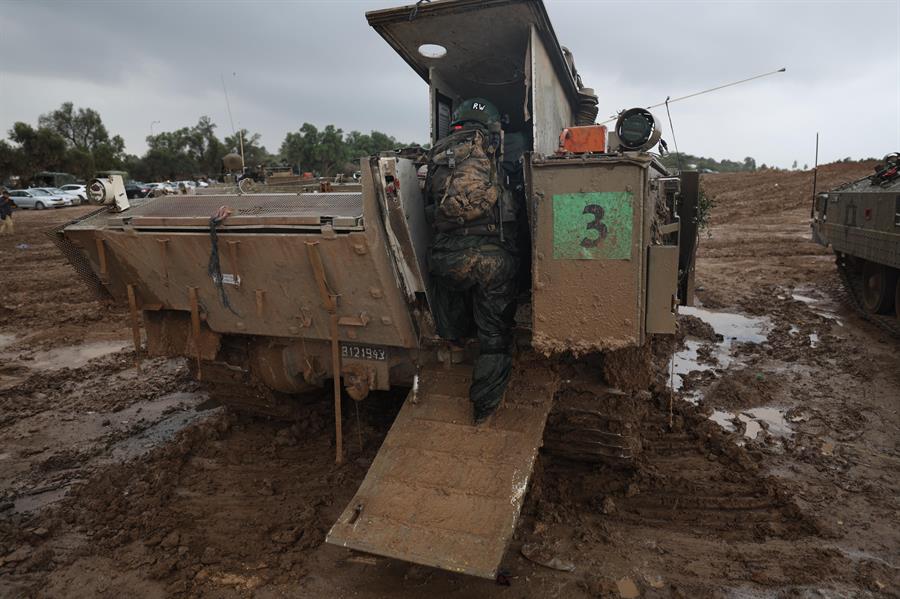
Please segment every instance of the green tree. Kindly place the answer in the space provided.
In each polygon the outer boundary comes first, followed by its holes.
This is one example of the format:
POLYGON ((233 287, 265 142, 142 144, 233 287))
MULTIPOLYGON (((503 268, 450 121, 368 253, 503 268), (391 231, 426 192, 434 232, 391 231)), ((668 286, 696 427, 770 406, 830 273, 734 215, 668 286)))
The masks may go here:
POLYGON ((196 125, 192 128, 190 145, 197 163, 199 171, 207 176, 216 175, 220 169, 221 158, 227 153, 225 147, 215 134, 216 126, 208 116, 201 116, 196 125))
POLYGON ((70 146, 84 150, 93 151, 100 145, 109 141, 109 134, 98 112, 90 108, 79 108, 76 112, 72 102, 64 102, 59 109, 40 116, 38 120, 38 127, 53 130, 66 140, 70 146))
POLYGON ((320 133, 315 150, 315 155, 318 168, 322 176, 328 177, 336 173, 338 167, 343 166, 347 159, 347 148, 343 140, 343 131, 334 127, 333 125, 327 125, 324 130, 320 133))
POLYGON ((43 170, 62 170, 66 157, 66 140, 56 132, 48 128, 40 127, 36 129, 24 122, 16 122, 9 132, 9 139, 19 145, 21 159, 19 165, 22 171, 21 175, 30 180, 34 174, 43 170))
POLYGON ((243 142, 243 147, 244 163, 246 168, 253 168, 259 165, 269 164, 275 161, 275 157, 271 156, 260 143, 262 136, 258 133, 252 133, 245 129, 241 129, 232 136, 225 137, 224 144, 227 151, 235 151, 240 154, 241 148, 241 137, 243 142))
POLYGON ((24 161, 24 156, 20 148, 16 147, 4 140, 0 140, 0 186, 11 176, 19 174, 23 171, 24 161))
POLYGON ((290 164, 297 165, 301 172, 318 170, 316 163, 316 148, 319 138, 318 128, 309 123, 304 123, 298 131, 287 133, 279 152, 282 159, 290 164))
MULTIPOLYGON (((71 148, 67 150, 63 170, 72 174, 83 180, 87 180, 94 176, 98 169, 95 157, 90 151, 79 148, 71 148)), ((118 164, 107 166, 108 163, 104 163, 104 169, 118 167, 118 164)))

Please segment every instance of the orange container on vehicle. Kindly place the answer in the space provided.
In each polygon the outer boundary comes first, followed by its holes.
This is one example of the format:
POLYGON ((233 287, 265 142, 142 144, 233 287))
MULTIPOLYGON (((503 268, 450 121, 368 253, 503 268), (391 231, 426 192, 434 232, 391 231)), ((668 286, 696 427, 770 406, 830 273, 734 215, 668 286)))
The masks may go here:
POLYGON ((590 125, 588 126, 575 126, 564 129, 560 135, 560 140, 558 153, 602 153, 606 152, 607 144, 607 127, 603 125, 590 125))

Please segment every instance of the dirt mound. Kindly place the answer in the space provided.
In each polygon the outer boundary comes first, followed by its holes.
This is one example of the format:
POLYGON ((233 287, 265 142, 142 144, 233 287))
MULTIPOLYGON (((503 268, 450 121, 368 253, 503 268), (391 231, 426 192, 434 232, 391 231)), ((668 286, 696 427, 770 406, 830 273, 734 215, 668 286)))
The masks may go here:
POLYGON ((711 342, 721 341, 722 337, 716 333, 713 327, 708 323, 697 317, 692 315, 680 314, 677 320, 678 333, 679 337, 692 337, 711 342))
MULTIPOLYGON (((777 213, 812 204, 813 171, 793 171, 770 169, 751 172, 709 174, 701 177, 701 188, 716 204, 711 213, 711 222, 715 225, 767 213, 777 213)), ((826 191, 844 183, 872 174, 877 161, 834 163, 819 166, 817 177, 817 191, 826 191)))

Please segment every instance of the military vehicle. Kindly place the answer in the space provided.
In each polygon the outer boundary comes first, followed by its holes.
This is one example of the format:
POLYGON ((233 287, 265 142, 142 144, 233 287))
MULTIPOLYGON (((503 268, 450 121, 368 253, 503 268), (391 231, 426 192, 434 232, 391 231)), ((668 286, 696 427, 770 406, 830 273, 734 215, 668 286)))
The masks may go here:
POLYGON ((697 174, 672 177, 651 152, 660 137, 655 117, 643 108, 622 112, 614 131, 583 123, 597 115, 594 96, 580 87, 540 0, 446 0, 367 13, 368 22, 428 85, 432 144, 448 134, 454 110, 464 98, 488 97, 504 115, 504 161, 519 166, 520 179, 509 177, 522 205, 522 255, 526 257, 516 365, 504 402, 489 426, 473 427, 467 392, 471 366, 440 359, 446 345, 434 333, 426 252, 433 231, 427 222, 418 172, 425 158, 418 148, 361 159, 360 192, 206 195, 136 200, 127 211, 102 210, 59 230, 59 245, 97 290, 130 305, 136 348, 143 352, 139 327, 142 321, 149 355, 188 355, 197 377, 234 407, 282 416, 304 411, 297 397, 333 381, 336 459, 342 458, 342 403, 364 400, 372 390, 411 389, 359 491, 329 533, 328 542, 358 550, 489 578, 494 577, 514 529, 549 415, 555 445, 575 458, 628 460, 640 450, 632 420, 648 402, 645 394, 609 386, 599 375, 578 380, 560 375, 559 356, 577 365, 646 347, 651 335, 675 332, 676 305, 690 296, 696 229, 697 174), (559 411, 563 394, 572 401, 559 411))
POLYGON ((832 247, 836 255, 838 268, 853 301, 869 318, 900 334, 900 261, 900 152, 887 155, 872 175, 815 196, 812 224, 813 239, 819 244, 832 247))

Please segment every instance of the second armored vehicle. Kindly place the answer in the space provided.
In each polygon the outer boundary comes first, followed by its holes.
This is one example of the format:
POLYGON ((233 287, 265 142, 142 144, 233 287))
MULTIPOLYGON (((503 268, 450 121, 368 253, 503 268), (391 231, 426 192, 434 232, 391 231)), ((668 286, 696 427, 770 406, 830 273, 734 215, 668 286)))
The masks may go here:
MULTIPOLYGON (((837 257, 838 267, 855 302, 878 322, 885 322, 884 315, 891 315, 900 320, 900 152, 887 155, 872 175, 816 196, 812 223, 813 239, 820 244, 832 247, 837 257)), ((900 326, 891 322, 893 330, 900 332, 900 326)))

